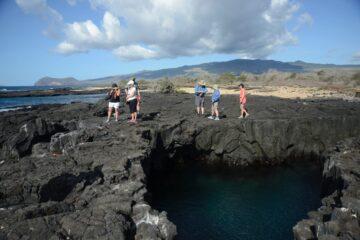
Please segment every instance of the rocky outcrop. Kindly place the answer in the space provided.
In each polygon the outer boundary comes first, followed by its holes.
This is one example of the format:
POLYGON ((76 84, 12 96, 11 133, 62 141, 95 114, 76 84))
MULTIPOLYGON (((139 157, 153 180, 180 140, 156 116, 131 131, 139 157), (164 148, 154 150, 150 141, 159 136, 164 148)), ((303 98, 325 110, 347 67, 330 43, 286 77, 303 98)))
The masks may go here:
MULTIPOLYGON (((137 125, 129 125, 125 122, 105 124, 103 114, 106 109, 106 105, 77 104, 35 107, 32 111, 25 110, 0 114, 2 122, 0 140, 0 239, 37 239, 39 235, 46 239, 173 239, 176 234, 176 226, 168 220, 165 212, 159 212, 151 207, 146 200, 148 179, 155 170, 162 169, 173 160, 195 158, 208 164, 222 164, 245 167, 256 164, 271 165, 289 161, 322 156, 328 148, 339 140, 360 134, 360 127, 357 123, 360 118, 359 104, 345 102, 300 102, 269 98, 254 98, 254 102, 249 104, 255 117, 241 121, 235 118, 239 107, 234 104, 237 99, 230 96, 223 98, 222 105, 227 118, 217 122, 194 116, 192 112, 193 97, 188 95, 172 95, 164 96, 144 94, 142 121, 137 125)), ((122 114, 121 118, 126 120, 126 115, 122 114)), ((328 186, 335 186, 331 181, 328 186)))
POLYGON ((359 224, 360 208, 360 187, 359 182, 360 178, 360 138, 356 138, 346 140, 337 144, 335 148, 328 153, 325 161, 323 173, 323 195, 326 195, 322 200, 322 206, 316 211, 308 212, 309 218, 301 221, 293 228, 295 240, 320 239, 360 239, 360 228, 359 224))

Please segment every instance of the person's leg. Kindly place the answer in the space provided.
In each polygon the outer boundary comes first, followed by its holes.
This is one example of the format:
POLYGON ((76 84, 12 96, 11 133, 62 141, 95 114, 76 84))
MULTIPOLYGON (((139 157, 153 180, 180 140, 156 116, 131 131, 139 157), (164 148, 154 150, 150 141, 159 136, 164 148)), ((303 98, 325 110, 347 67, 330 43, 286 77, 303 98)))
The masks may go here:
POLYGON ((137 109, 139 102, 137 99, 135 100, 134 101, 134 122, 138 121, 137 120, 137 113, 138 109, 137 109))
POLYGON ((196 111, 199 116, 200 114, 200 100, 199 96, 195 96, 195 101, 196 111))
POLYGON ((240 114, 240 118, 243 118, 244 110, 243 104, 240 104, 240 111, 241 109, 240 114))
POLYGON ((200 103, 201 107, 201 113, 203 116, 205 112, 204 103, 204 97, 202 97, 200 102, 201 104, 200 103))
POLYGON ((119 109, 117 106, 115 109, 115 120, 118 121, 119 117, 119 109))
POLYGON ((245 108, 245 104, 243 108, 244 109, 245 117, 248 117, 249 115, 249 114, 246 107, 245 108))
POLYGON ((138 114, 139 112, 140 114, 140 97, 138 97, 136 109, 138 114))
POLYGON ((131 102, 132 101, 128 102, 129 109, 131 120, 128 120, 129 123, 131 121, 133 117, 132 112, 131 102))
POLYGON ((112 111, 112 107, 109 106, 108 111, 108 115, 107 122, 109 122, 111 117, 112 111))
POLYGON ((215 115, 214 110, 214 103, 212 103, 211 108, 211 116, 207 117, 210 119, 214 119, 214 113, 215 115))
POLYGON ((217 118, 219 117, 218 104, 217 102, 214 107, 215 108, 214 111, 217 118))

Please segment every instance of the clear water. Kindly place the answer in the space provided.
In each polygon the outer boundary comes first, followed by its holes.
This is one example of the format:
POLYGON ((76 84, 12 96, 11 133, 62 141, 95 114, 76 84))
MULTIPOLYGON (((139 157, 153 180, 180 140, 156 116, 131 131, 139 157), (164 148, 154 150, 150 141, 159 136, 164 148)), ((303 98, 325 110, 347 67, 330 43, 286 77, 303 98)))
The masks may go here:
POLYGON ((152 179, 149 188, 152 193, 150 202, 155 209, 167 211, 169 219, 177 225, 178 235, 177 239, 193 240, 198 239, 218 239, 265 240, 274 239, 278 240, 293 239, 292 228, 299 220, 306 217, 307 212, 320 207, 320 191, 321 167, 307 164, 292 166, 272 167, 253 170, 232 170, 206 169, 194 166, 178 168, 152 179))
POLYGON ((67 104, 73 102, 83 102, 94 103, 104 98, 105 94, 89 94, 85 95, 65 95, 55 96, 33 97, 22 97, 4 98, 0 98, 0 111, 14 110, 19 108, 24 107, 42 104, 67 104))

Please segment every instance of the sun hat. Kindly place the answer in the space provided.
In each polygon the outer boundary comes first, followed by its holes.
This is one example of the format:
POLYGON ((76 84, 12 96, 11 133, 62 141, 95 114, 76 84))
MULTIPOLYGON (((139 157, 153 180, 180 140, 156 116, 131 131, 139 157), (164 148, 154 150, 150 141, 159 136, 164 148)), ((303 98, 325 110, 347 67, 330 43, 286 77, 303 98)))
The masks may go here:
POLYGON ((132 80, 131 80, 126 84, 129 85, 134 85, 134 81, 132 80))

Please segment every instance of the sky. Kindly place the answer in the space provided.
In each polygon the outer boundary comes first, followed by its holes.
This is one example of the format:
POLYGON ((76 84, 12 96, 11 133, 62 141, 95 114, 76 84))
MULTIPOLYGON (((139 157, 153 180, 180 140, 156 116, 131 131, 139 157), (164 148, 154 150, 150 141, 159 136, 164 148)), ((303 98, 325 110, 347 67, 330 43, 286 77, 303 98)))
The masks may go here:
POLYGON ((294 61, 298 60, 317 63, 360 64, 360 0, 354 0, 206 0, 19 0, 0 0, 0 85, 14 86, 31 85, 40 78, 45 76, 56 77, 74 77, 80 80, 137 72, 143 70, 152 70, 217 61, 225 61, 235 59, 270 59, 282 61, 294 61))

